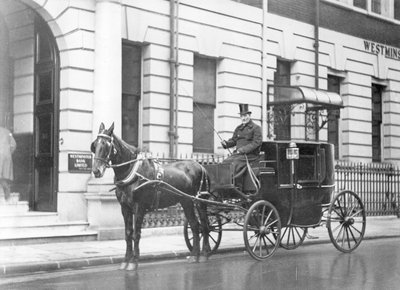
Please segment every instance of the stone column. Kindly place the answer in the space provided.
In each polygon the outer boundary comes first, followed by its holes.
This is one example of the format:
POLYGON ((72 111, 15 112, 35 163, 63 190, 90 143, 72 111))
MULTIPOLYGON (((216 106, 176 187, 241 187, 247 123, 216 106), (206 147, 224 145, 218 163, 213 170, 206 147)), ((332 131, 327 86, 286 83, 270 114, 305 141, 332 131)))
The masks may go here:
MULTIPOLYGON (((122 84, 122 59, 121 0, 96 0, 95 23, 95 56, 94 79, 93 118, 93 139, 95 139, 101 122, 103 122, 107 129, 114 121, 115 127, 114 132, 121 137, 121 114, 122 84)), ((115 193, 109 190, 114 187, 113 180, 114 175, 112 169, 107 169, 105 175, 98 180, 93 177, 89 180, 87 193, 85 195, 87 200, 88 212, 88 221, 92 229, 98 229, 100 239, 117 237, 113 234, 117 230, 118 234, 123 226, 123 222, 120 212, 119 205, 115 197, 115 193)))
POLYGON ((97 134, 100 122, 104 122, 105 126, 109 127, 113 121, 115 124, 115 133, 120 135, 121 129, 121 117, 122 67, 122 50, 121 27, 122 23, 121 14, 121 5, 120 0, 96 0, 95 29, 95 55, 94 88, 93 117, 93 138, 97 134))

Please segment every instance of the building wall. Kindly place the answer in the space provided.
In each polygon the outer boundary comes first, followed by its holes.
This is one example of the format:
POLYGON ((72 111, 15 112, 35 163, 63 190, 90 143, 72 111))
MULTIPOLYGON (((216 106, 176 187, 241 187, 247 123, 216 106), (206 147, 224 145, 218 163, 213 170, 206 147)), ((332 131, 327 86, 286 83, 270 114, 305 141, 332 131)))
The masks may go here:
MULTIPOLYGON (((399 31, 399 21, 389 20, 382 17, 371 16, 367 12, 360 9, 354 9, 349 6, 341 5, 339 1, 325 0, 318 0, 320 4, 320 26, 332 30, 357 37, 368 39, 389 45, 400 47, 400 41, 398 37, 399 31)), ((293 19, 310 24, 315 24, 316 6, 316 0, 303 0, 299 1, 285 0, 268 0, 268 9, 270 13, 293 19)))
MULTIPOLYGON (((254 119, 260 123, 261 119, 261 84, 262 13, 260 9, 226 0, 222 1, 198 1, 188 0, 180 2, 178 13, 179 17, 178 29, 179 37, 178 41, 179 51, 178 56, 179 68, 178 127, 179 143, 178 150, 179 154, 192 153, 193 67, 194 54, 218 59, 217 80, 218 85, 217 94, 217 107, 218 117, 215 124, 216 129, 226 138, 230 137, 234 128, 232 124, 239 123, 237 103, 245 102, 249 103, 253 111, 254 119)), ((123 38, 127 40, 137 42, 145 45, 143 57, 143 146, 151 152, 168 152, 169 144, 168 132, 169 128, 169 52, 170 32, 169 5, 170 1, 163 0, 142 2, 124 0, 123 5, 123 38)), ((219 143, 216 140, 215 151, 222 151, 218 147, 219 143)))
MULTIPOLYGON (((398 102, 399 86, 400 82, 398 69, 400 60, 396 57, 391 58, 370 49, 366 49, 364 39, 323 28, 320 28, 319 77, 319 89, 327 89, 327 74, 337 74, 344 77, 341 89, 341 93, 345 107, 342 111, 340 124, 341 132, 340 158, 347 160, 368 162, 372 161, 371 136, 371 83, 381 83, 387 86, 383 99, 384 109, 383 161, 390 162, 399 162, 398 157, 400 153, 397 144, 399 140, 398 129, 400 125, 399 115, 395 112, 398 102)), ((269 84, 273 82, 273 72, 276 68, 276 59, 281 58, 293 61, 292 72, 292 85, 298 85, 310 87, 314 87, 315 73, 314 64, 315 60, 314 39, 314 26, 301 21, 282 17, 275 14, 269 14, 267 22, 268 26, 267 36, 268 40, 267 57, 269 71, 267 75, 269 84)), ((391 49, 397 50, 395 47, 386 46, 391 49)))
MULTIPOLYGON (((104 189, 104 181, 93 180, 90 174, 68 173, 68 153, 89 153, 90 144, 96 135, 100 120, 106 120, 108 127, 112 120, 116 122, 116 133, 120 135, 120 97, 121 84, 114 80, 107 87, 113 94, 108 100, 104 98, 107 92, 98 91, 99 85, 95 76, 107 68, 98 66, 100 46, 115 45, 114 49, 124 41, 130 41, 142 46, 141 146, 147 150, 156 153, 165 153, 169 151, 170 37, 170 0, 139 1, 135 0, 121 0, 120 14, 115 14, 115 19, 103 18, 105 26, 99 28, 96 23, 98 5, 105 1, 71 0, 23 0, 27 5, 46 20, 56 39, 60 56, 60 117, 58 209, 61 218, 67 220, 89 219, 96 220, 100 217, 102 197, 110 206, 110 201, 117 206, 114 194, 104 189), (103 32, 107 32, 107 24, 121 20, 120 35, 114 43, 101 38, 103 32), (104 101, 112 103, 114 107, 104 111, 97 110, 96 105, 104 101), (87 209, 91 199, 97 206, 87 209)), ((178 154, 192 153, 193 64, 194 54, 217 59, 217 106, 214 128, 220 132, 222 138, 229 138, 239 121, 237 103, 249 103, 256 123, 263 124, 263 28, 263 11, 259 8, 228 0, 181 0, 179 8, 178 37, 179 86, 178 95, 178 154)), ((347 160, 371 162, 371 82, 386 84, 384 99, 384 161, 400 162, 400 100, 400 60, 366 49, 364 41, 368 40, 391 47, 397 43, 392 37, 385 43, 382 35, 394 36, 391 28, 379 36, 373 31, 369 34, 361 34, 361 29, 344 26, 332 26, 333 21, 326 21, 325 16, 321 16, 320 43, 319 89, 327 89, 327 74, 337 74, 343 77, 341 92, 345 107, 341 110, 340 131, 340 157, 347 160)), ((292 84, 313 87, 315 82, 314 26, 313 1, 269 1, 269 11, 266 15, 266 69, 265 76, 269 84, 273 83, 273 78, 278 58, 292 61, 292 84)), ((14 127, 16 132, 32 134, 33 130, 33 36, 32 15, 24 7, 21 12, 14 13, 10 10, 8 19, 12 54, 14 61, 14 127)), ((121 64, 121 53, 112 53, 105 58, 111 63, 121 64)), ((215 137, 215 153, 224 153, 215 137)), ((329 5, 323 1, 322 13, 326 13, 329 5)), ((294 127, 295 135, 300 138, 302 133, 294 127)), ((342 12, 334 12, 337 18, 342 18, 342 12)), ((375 27, 376 20, 372 19, 369 25, 375 27)), ((112 176, 108 181, 107 186, 112 187, 112 176)), ((321 138, 326 139, 326 131, 322 131, 321 138)), ((10 5, 19 11, 22 7, 10 5)), ((298 117, 297 125, 303 121, 298 117)), ((112 71, 107 74, 121 73, 112 71)))

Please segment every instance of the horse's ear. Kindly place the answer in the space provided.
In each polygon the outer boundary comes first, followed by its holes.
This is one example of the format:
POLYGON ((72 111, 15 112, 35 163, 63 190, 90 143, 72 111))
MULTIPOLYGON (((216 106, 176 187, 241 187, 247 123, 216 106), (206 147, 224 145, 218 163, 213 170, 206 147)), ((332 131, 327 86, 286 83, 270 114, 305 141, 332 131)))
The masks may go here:
POLYGON ((103 122, 101 122, 99 129, 99 133, 103 132, 105 128, 105 126, 103 122))
POLYGON ((108 130, 108 131, 110 135, 110 137, 113 133, 114 127, 114 122, 113 122, 109 129, 108 130))

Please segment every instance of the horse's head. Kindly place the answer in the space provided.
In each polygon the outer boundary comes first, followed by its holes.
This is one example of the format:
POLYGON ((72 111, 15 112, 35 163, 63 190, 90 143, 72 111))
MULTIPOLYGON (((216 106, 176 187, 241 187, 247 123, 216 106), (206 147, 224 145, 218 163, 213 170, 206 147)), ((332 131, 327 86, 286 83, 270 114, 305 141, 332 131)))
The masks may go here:
POLYGON ((114 122, 109 129, 105 129, 104 123, 101 123, 98 134, 96 140, 93 141, 91 145, 91 151, 95 154, 92 169, 92 171, 96 178, 99 178, 103 176, 106 168, 109 167, 109 164, 115 153, 115 149, 113 141, 114 122))

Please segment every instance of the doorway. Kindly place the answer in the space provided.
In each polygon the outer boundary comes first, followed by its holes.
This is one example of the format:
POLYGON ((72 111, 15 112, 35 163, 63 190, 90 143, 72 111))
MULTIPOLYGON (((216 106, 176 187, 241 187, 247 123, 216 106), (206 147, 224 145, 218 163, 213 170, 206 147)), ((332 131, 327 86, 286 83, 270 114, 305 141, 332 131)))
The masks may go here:
POLYGON ((33 142, 34 148, 33 169, 33 209, 39 211, 57 211, 57 206, 58 165, 58 125, 59 73, 59 66, 58 53, 53 36, 47 25, 40 17, 35 18, 35 50, 34 91, 34 127, 33 142))

